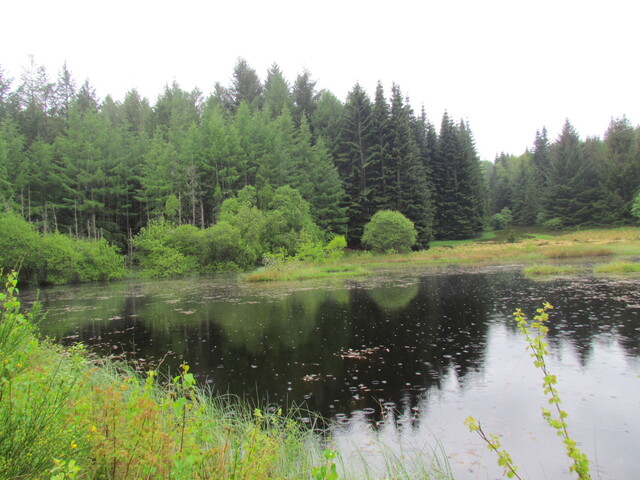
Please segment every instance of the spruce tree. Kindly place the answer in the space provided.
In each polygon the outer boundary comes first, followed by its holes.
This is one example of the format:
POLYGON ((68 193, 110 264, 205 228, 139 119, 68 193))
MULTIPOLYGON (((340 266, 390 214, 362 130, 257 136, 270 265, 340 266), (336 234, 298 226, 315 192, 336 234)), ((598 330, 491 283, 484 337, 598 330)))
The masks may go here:
POLYGON ((362 87, 358 83, 348 94, 344 109, 340 142, 336 162, 345 190, 345 206, 349 220, 347 227, 347 240, 349 244, 355 246, 359 245, 364 226, 374 213, 373 195, 369 185, 372 141, 371 120, 371 101, 362 87))
POLYGON ((372 140, 371 157, 371 179, 370 183, 373 190, 374 211, 387 210, 395 208, 390 182, 394 177, 396 166, 391 152, 392 134, 390 120, 390 111, 381 82, 377 83, 371 119, 372 140))
POLYGON ((568 119, 557 141, 552 145, 550 160, 549 193, 546 199, 545 210, 549 219, 557 219, 565 226, 575 226, 593 223, 594 219, 594 212, 602 200, 597 169, 594 163, 585 158, 584 144, 571 124, 568 119))
POLYGON ((405 105, 399 86, 393 85, 392 92, 390 122, 391 141, 390 146, 390 156, 397 169, 389 186, 395 202, 395 209, 403 214, 413 222, 418 233, 417 243, 421 248, 426 248, 433 235, 433 211, 431 198, 432 194, 426 171, 415 136, 415 129, 411 126, 415 120, 409 106, 405 105))
POLYGON ((470 238, 481 232, 487 203, 482 174, 470 131, 463 121, 457 127, 445 112, 442 120, 437 150, 433 163, 433 180, 435 188, 436 204, 435 225, 436 237, 443 239, 459 239, 470 238))

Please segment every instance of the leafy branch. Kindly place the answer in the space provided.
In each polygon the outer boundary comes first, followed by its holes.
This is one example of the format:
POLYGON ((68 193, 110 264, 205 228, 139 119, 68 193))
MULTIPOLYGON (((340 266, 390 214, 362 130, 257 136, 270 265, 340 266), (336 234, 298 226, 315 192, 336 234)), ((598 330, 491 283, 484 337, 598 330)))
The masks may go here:
MULTIPOLYGON (((557 377, 549 372, 546 361, 546 357, 549 352, 546 340, 549 330, 547 323, 549 319, 548 310, 553 309, 551 304, 545 302, 542 308, 538 308, 532 322, 530 324, 521 309, 517 309, 513 314, 519 329, 526 339, 528 344, 527 349, 531 351, 530 356, 533 360, 534 366, 540 369, 543 375, 543 391, 548 397, 548 404, 554 406, 550 409, 542 407, 542 416, 563 440, 566 455, 573 461, 568 471, 577 473, 579 480, 590 480, 588 457, 577 447, 577 443, 569 434, 566 420, 568 413, 560 407, 561 401, 557 388, 557 377)), ((510 455, 505 450, 501 450, 501 446, 496 435, 487 436, 481 427, 479 422, 469 416, 465 422, 471 432, 476 432, 487 444, 488 448, 496 453, 499 457, 498 464, 504 468, 504 472, 508 478, 519 477, 516 472, 517 468, 513 465, 510 455)))

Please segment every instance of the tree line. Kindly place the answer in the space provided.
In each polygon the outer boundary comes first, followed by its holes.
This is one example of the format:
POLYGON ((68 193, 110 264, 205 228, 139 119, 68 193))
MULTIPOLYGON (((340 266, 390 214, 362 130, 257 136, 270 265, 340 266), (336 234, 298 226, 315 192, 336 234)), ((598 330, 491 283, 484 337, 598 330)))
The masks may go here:
POLYGON ((429 120, 423 108, 418 115, 397 84, 392 85, 388 98, 382 83, 377 84, 373 98, 357 83, 343 101, 327 90, 318 91, 311 73, 305 70, 290 84, 276 64, 269 67, 264 82, 243 58, 236 61, 229 84, 215 83, 208 97, 199 90, 185 91, 175 82, 166 86, 153 105, 133 88, 119 101, 108 95, 100 101, 88 80, 79 86, 65 63, 54 80, 32 57, 19 79, 11 79, 0 67, 0 201, 3 209, 16 212, 45 235, 52 231, 92 240, 104 239, 130 252, 137 234, 155 222, 194 226, 204 231, 220 222, 223 203, 236 197, 247 186, 256 194, 253 206, 266 214, 279 208, 268 203, 278 189, 289 186, 307 203, 310 217, 326 241, 334 234, 344 234, 350 246, 359 248, 364 227, 377 210, 400 211, 416 225, 418 247, 426 248, 432 239, 463 239, 480 234, 491 215, 508 210, 514 223, 524 225, 569 226, 629 222, 631 204, 639 184, 638 132, 625 118, 613 121, 603 141, 593 138, 582 141, 568 121, 558 140, 550 142, 544 129, 536 134, 533 149, 520 156, 502 154, 492 163, 479 161, 469 123, 454 120, 445 112, 438 127, 429 120))
POLYGON ((0 202, 18 212, 42 232, 58 231, 85 238, 104 238, 123 246, 154 218, 162 217, 203 228, 216 223, 222 202, 248 185, 261 192, 287 185, 297 190, 309 204, 313 218, 322 231, 346 234, 349 244, 358 247, 363 227, 376 210, 391 209, 400 211, 415 223, 423 248, 433 237, 468 237, 480 231, 487 204, 486 189, 469 127, 463 122, 456 123, 445 114, 438 134, 423 112, 417 116, 397 85, 393 86, 388 100, 380 83, 372 100, 361 86, 356 84, 343 102, 327 90, 318 91, 310 73, 304 70, 290 86, 277 65, 270 67, 264 82, 242 58, 235 64, 230 85, 215 84, 212 95, 205 97, 199 90, 185 91, 175 83, 166 86, 154 105, 131 89, 120 102, 109 96, 100 101, 88 80, 79 87, 65 64, 54 81, 50 79, 45 69, 32 59, 17 82, 0 70, 0 202))
POLYGON ((536 132, 532 149, 519 156, 500 154, 493 164, 484 164, 490 192, 490 212, 499 215, 504 211, 515 225, 540 225, 547 228, 586 227, 626 224, 638 219, 632 214, 634 201, 639 202, 640 176, 640 128, 634 127, 626 117, 611 120, 603 138, 593 137, 582 140, 568 119, 556 141, 549 140, 546 129, 536 132))

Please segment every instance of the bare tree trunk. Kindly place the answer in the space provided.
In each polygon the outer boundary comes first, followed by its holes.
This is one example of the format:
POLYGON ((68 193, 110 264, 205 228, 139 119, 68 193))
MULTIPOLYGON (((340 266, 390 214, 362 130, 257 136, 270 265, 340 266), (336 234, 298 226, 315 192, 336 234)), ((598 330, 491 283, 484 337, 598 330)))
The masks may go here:
POLYGON ((204 208, 202 197, 200 197, 200 210, 201 228, 204 229, 205 227, 204 208))
POLYGON ((77 209, 77 203, 75 199, 74 201, 74 215, 75 233, 75 237, 78 238, 79 236, 78 218, 77 209))
POLYGON ((47 234, 48 229, 47 220, 47 203, 45 200, 43 207, 43 224, 42 229, 43 227, 43 235, 46 236, 47 234))
POLYGON ((54 232, 58 232, 58 228, 56 212, 55 207, 56 206, 52 206, 52 210, 54 225, 54 232))

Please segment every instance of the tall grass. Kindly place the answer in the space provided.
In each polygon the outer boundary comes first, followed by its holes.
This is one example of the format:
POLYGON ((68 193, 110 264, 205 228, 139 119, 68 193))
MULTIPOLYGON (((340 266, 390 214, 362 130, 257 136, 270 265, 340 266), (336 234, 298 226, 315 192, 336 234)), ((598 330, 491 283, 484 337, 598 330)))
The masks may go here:
POLYGON ((621 262, 613 262, 595 267, 594 269, 594 273, 636 273, 640 272, 640 263, 625 262, 619 261, 621 262))

